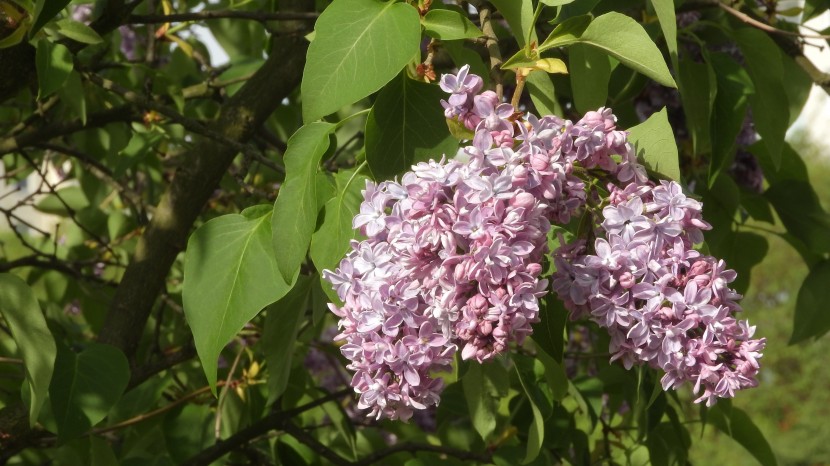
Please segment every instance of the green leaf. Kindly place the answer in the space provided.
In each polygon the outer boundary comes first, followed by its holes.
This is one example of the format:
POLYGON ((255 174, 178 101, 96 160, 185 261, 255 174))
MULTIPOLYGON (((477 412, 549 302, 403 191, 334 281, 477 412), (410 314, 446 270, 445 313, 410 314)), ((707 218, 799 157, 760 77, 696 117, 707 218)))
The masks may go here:
POLYGON ((39 32, 42 27, 56 16, 69 4, 71 0, 37 0, 33 17, 34 18, 32 26, 29 32, 29 37, 32 38, 39 32))
POLYGON ((813 82, 809 75, 793 58, 785 54, 781 54, 783 70, 783 82, 787 84, 784 87, 789 104, 789 125, 793 124, 801 114, 804 107, 809 97, 813 84, 813 82))
POLYGON ((72 55, 70 51, 64 46, 60 44, 52 43, 45 39, 37 40, 36 59, 36 64, 38 80, 38 99, 43 99, 51 94, 60 88, 68 78, 74 67, 72 55))
POLYGON ((588 15, 579 15, 567 19, 556 25, 554 29, 542 44, 539 52, 552 48, 569 45, 578 42, 583 34, 591 23, 592 17, 588 15))
POLYGON ((746 413, 741 409, 729 406, 726 402, 722 401, 709 410, 709 417, 710 423, 731 437, 742 446, 763 466, 777 466, 777 460, 768 442, 762 433, 746 413))
POLYGON ((744 28, 734 31, 733 36, 745 58, 747 70, 754 84, 756 92, 750 98, 750 104, 753 110, 753 118, 756 129, 761 136, 769 151, 776 170, 781 164, 781 153, 784 143, 785 134, 789 125, 789 104, 785 90, 782 58, 777 45, 768 37, 766 33, 754 28, 744 28))
POLYGON ((324 10, 315 24, 316 35, 308 50, 301 88, 303 103, 303 121, 308 122, 316 120, 375 92, 398 74, 405 65, 419 53, 420 35, 420 23, 418 11, 408 4, 391 1, 384 3, 373 0, 337 0, 324 10))
POLYGON ((717 178, 710 188, 702 190, 702 201, 704 205, 704 218, 714 227, 704 233, 705 241, 710 250, 720 250, 722 242, 727 241, 732 234, 734 220, 740 201, 740 191, 733 179, 728 176, 722 176, 717 178))
POLYGON ((277 257, 277 265, 284 281, 288 283, 296 276, 306 256, 316 224, 319 208, 317 176, 320 162, 329 147, 329 135, 335 130, 335 125, 330 123, 316 122, 302 127, 289 139, 287 149, 284 156, 286 175, 273 208, 273 216, 271 222, 274 251, 278 252, 277 257))
POLYGON ((569 59, 571 86, 575 105, 578 112, 583 113, 605 106, 608 94, 608 85, 611 74, 611 69, 608 56, 596 49, 583 44, 574 44, 569 49, 569 59))
POLYGON ((687 464, 687 452, 688 448, 686 443, 689 436, 687 431, 678 432, 671 422, 662 422, 649 432, 648 436, 645 443, 649 453, 649 457, 651 465, 656 466, 667 466, 687 464))
POLYGON ((564 368, 555 358, 543 350, 538 350, 536 357, 544 367, 544 378, 551 390, 554 401, 560 401, 567 396, 569 388, 569 380, 564 368))
POLYGON ((497 360, 486 364, 471 363, 469 369, 462 378, 462 386, 473 425, 483 440, 487 440, 488 436, 495 430, 497 412, 501 396, 506 396, 509 386, 508 375, 504 367, 497 360))
POLYGON ((478 75, 483 79, 485 89, 489 84, 490 74, 488 65, 485 64, 482 58, 478 53, 467 47, 464 41, 450 41, 442 42, 442 46, 449 54, 454 64, 459 68, 465 65, 469 65, 471 73, 478 75))
POLYGON ((817 196, 809 182, 793 180, 785 180, 774 184, 763 194, 773 206, 782 222, 786 227, 789 233, 802 240, 809 249, 818 254, 830 253, 830 215, 824 211, 817 196))
POLYGON ((520 48, 524 48, 528 41, 532 42, 536 40, 536 35, 533 23, 534 16, 532 0, 491 0, 491 2, 504 17, 508 24, 520 48))
MULTIPOLYGON (((337 195, 328 201, 324 208, 324 220, 312 237, 310 252, 315 267, 321 272, 326 269, 334 270, 349 248, 349 241, 355 237, 355 232, 352 227, 352 221, 363 199, 361 192, 365 187, 368 178, 356 171, 350 170, 342 170, 335 175, 337 186, 337 195)), ((324 283, 323 288, 328 292, 332 289, 328 283, 324 283)))
POLYGON ((61 343, 58 348, 54 374, 49 390, 52 410, 58 427, 58 439, 60 443, 79 437, 103 419, 120 398, 129 381, 130 375, 129 363, 123 353, 116 348, 108 345, 95 343, 90 345, 81 352, 77 354, 61 343))
POLYGON ((9 48, 21 43, 26 35, 26 29, 22 24, 10 34, 0 39, 0 49, 9 48))
POLYGON ((175 409, 166 415, 161 427, 169 454, 176 464, 182 464, 189 458, 215 443, 214 432, 215 413, 208 404, 187 404, 183 407, 175 409))
POLYGON ((521 49, 501 64, 500 68, 504 70, 523 68, 533 68, 536 64, 536 59, 530 57, 526 49, 521 49))
POLYGON ((728 165, 734 155, 737 145, 736 140, 742 128, 748 102, 748 96, 754 91, 754 87, 746 71, 729 56, 723 53, 711 53, 710 58, 712 66, 716 73, 716 80, 717 92, 712 113, 710 134, 711 140, 711 160, 709 168, 709 186, 711 187, 715 179, 728 165))
POLYGON ((679 85, 683 108, 686 118, 686 125, 692 137, 694 153, 699 155, 709 153, 711 148, 710 133, 710 119, 717 88, 716 78, 711 66, 707 63, 696 63, 690 59, 685 59, 679 62, 679 85))
POLYGON ((87 44, 97 44, 103 42, 103 40, 100 35, 91 28, 82 23, 73 20, 68 18, 64 18, 56 22, 57 30, 61 35, 79 42, 87 44))
POLYGON ((526 87, 533 103, 539 116, 552 115, 563 115, 562 109, 556 98, 554 86, 550 76, 544 71, 537 70, 531 72, 526 78, 526 87))
POLYGON ((172 374, 168 370, 166 375, 154 377, 127 391, 109 411, 107 417, 107 424, 111 426, 134 417, 151 410, 158 405, 159 401, 162 400, 165 392, 172 383, 172 374))
POLYGON ((811 267, 810 272, 800 287, 797 299, 792 335, 788 344, 795 344, 813 337, 817 338, 822 336, 830 330, 830 313, 826 311, 826 306, 830 299, 830 260, 824 260, 811 267))
POLYGON ((366 159, 375 180, 389 179, 410 169, 411 164, 432 159, 439 160, 442 156, 453 157, 459 144, 452 136, 447 126, 441 106, 436 104, 441 99, 447 97, 438 86, 419 82, 407 78, 404 72, 387 84, 379 94, 366 121, 365 138, 366 159))
POLYGON ((57 190, 42 197, 35 206, 36 210, 49 214, 65 216, 69 214, 67 207, 75 212, 82 210, 90 205, 89 201, 81 188, 77 186, 70 186, 57 190))
POLYGON ((273 404, 282 394, 287 387, 295 345, 297 332, 308 308, 312 279, 304 275, 300 275, 291 291, 278 301, 267 308, 262 339, 268 370, 268 405, 273 404))
POLYGON ((427 34, 431 37, 443 40, 454 40, 479 37, 483 35, 482 31, 477 27, 465 16, 461 13, 453 10, 433 9, 426 14, 423 19, 423 25, 427 34))
POLYGON ((539 387, 539 380, 536 374, 538 371, 535 366, 542 366, 539 361, 526 356, 516 354, 512 357, 518 374, 520 383, 530 403, 533 417, 528 433, 527 448, 525 457, 522 464, 528 464, 535 460, 539 455, 545 435, 545 426, 544 421, 546 417, 543 411, 549 416, 552 411, 551 402, 544 396, 539 387))
POLYGON ((287 293, 291 286, 280 276, 271 235, 270 213, 254 219, 239 214, 224 215, 209 221, 198 228, 189 239, 185 256, 183 298, 185 316, 194 336, 195 345, 208 381, 214 394, 217 376, 217 360, 221 351, 239 330, 266 306, 276 301, 287 293))
POLYGON ((678 68, 678 64, 677 27, 674 0, 649 0, 654 8, 662 31, 665 38, 671 61, 675 70, 678 68))
POLYGON ((55 341, 47 326, 43 313, 30 287, 20 277, 4 272, 0 277, 0 311, 14 340, 24 364, 26 379, 29 389, 29 416, 30 426, 35 426, 42 406, 46 398, 52 377, 56 354, 55 341))
POLYGON ((712 248, 713 254, 724 259, 729 267, 737 272, 737 278, 729 285, 739 293, 744 294, 749 287, 752 268, 765 258, 769 248, 768 243, 765 237, 751 232, 736 232, 726 237, 724 241, 719 244, 717 248, 712 248))
POLYGON ((638 158, 647 168, 672 180, 680 180, 678 152, 672 129, 668 121, 667 112, 665 107, 650 117, 644 122, 629 129, 629 139, 636 148, 638 158))
POLYGON ((564 338, 565 327, 568 316, 568 311, 566 310, 562 301, 552 294, 549 294, 540 299, 540 321, 532 326, 533 330, 532 339, 539 347, 558 362, 561 362, 563 357, 565 336, 564 338))
MULTIPOLYGON (((230 57, 238 57, 244 60, 256 60, 261 59, 265 46, 268 42, 266 38, 265 25, 256 21, 239 21, 232 18, 220 18, 205 23, 219 44, 230 57)), ((240 5, 234 8, 245 9, 243 2, 236 2, 240 5)), ((231 71, 237 67, 237 58, 231 71)), ((254 5, 249 2, 249 11, 254 5)), ((229 77, 227 71, 224 76, 229 77)))
POLYGON ((668 87, 677 87, 659 50, 640 24, 629 17, 615 12, 610 12, 596 18, 587 25, 585 17, 576 17, 559 24, 551 34, 539 47, 540 52, 556 47, 582 43, 592 46, 612 56, 627 66, 668 87))
POLYGON ((545 5, 553 7, 565 5, 574 2, 574 0, 540 0, 540 4, 541 3, 545 5))
POLYGON ((356 431, 352 420, 346 412, 343 406, 339 403, 335 401, 322 404, 322 408, 334 426, 337 431, 347 443, 351 452, 350 460, 357 458, 357 446, 356 431))
POLYGON ((75 116, 81 120, 82 124, 86 125, 87 115, 85 91, 79 74, 73 71, 68 77, 64 85, 58 91, 61 100, 71 109, 75 116))

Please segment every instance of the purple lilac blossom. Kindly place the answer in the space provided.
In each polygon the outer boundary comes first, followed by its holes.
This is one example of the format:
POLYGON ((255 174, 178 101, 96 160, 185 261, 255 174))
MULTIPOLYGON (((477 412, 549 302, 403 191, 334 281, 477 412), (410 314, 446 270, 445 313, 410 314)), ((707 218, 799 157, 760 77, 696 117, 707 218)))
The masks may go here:
POLYGON ((557 270, 553 276, 553 287, 575 318, 589 317, 611 333, 611 361, 620 359, 626 368, 643 362, 666 372, 661 381, 665 391, 691 381, 699 403, 705 401, 709 407, 719 399, 733 397, 736 390, 757 386, 758 360, 765 345, 765 339, 752 339, 755 329, 733 315, 741 309, 736 301, 742 297, 727 286, 737 275, 722 261, 694 250, 693 245, 702 241, 702 231, 711 227, 701 218, 702 204, 685 196, 676 181, 662 181, 659 185, 630 183, 624 188, 610 186, 609 205, 604 208, 591 255, 583 239, 562 247, 554 253, 557 270))
MULTIPOLYGON (((690 249, 708 225, 700 218, 700 203, 685 197, 677 184, 651 185, 609 108, 591 112, 575 123, 550 115, 539 118, 529 113, 523 119, 490 91, 481 92, 482 80, 465 66, 455 75, 443 75, 439 86, 452 96, 442 103, 445 113, 476 132, 472 143, 464 149, 468 162, 442 159, 419 163, 397 180, 366 184, 363 203, 352 224, 368 239, 355 242, 335 271, 323 270, 323 277, 332 284, 343 304, 329 307, 339 318, 341 352, 350 362, 346 367, 355 373, 350 384, 359 395, 358 407, 377 418, 410 419, 415 411, 438 405, 444 381, 435 373, 448 369, 456 355, 482 363, 524 341, 539 318, 539 298, 548 292, 548 281, 540 277, 551 223, 564 224, 586 207, 586 184, 574 170, 601 169, 615 176, 625 188, 613 188, 602 226, 608 238, 596 240, 596 256, 586 254, 580 241, 558 249, 554 288, 578 316, 590 316, 612 333, 615 358, 622 358, 627 368, 636 361, 659 361, 668 374, 665 388, 691 379, 683 365, 691 332, 701 332, 699 350, 711 356, 710 364, 697 372, 697 383, 718 397, 749 384, 740 378, 719 384, 728 367, 745 362, 756 369, 763 341, 747 342, 753 329, 731 318, 737 296, 725 286, 735 274, 690 249), (695 284, 669 294, 678 280, 692 280, 695 284), (661 306, 670 301, 670 313, 661 306)), ((742 376, 755 377, 751 367, 740 366, 742 376)))

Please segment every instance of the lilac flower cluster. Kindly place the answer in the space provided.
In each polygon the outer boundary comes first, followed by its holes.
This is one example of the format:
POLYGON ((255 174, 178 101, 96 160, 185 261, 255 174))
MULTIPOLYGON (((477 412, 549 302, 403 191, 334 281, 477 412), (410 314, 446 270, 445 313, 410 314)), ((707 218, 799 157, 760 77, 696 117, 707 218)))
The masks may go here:
MULTIPOLYGON (((483 81, 463 67, 457 75, 444 75, 439 84, 451 97, 442 103, 446 117, 456 119, 476 133, 471 145, 462 148, 463 158, 418 163, 398 181, 367 182, 363 202, 353 224, 367 239, 352 242, 352 248, 335 271, 323 270, 323 277, 333 285, 343 305, 329 307, 339 318, 341 350, 354 374, 351 384, 360 397, 358 406, 377 418, 409 419, 414 412, 438 404, 444 381, 435 373, 449 368, 458 349, 462 358, 484 362, 507 350, 512 343, 521 344, 539 318, 538 299, 547 293, 548 281, 540 277, 551 222, 564 224, 586 207, 588 190, 583 179, 591 168, 605 170, 627 188, 613 190, 606 226, 608 257, 621 254, 629 244, 647 259, 641 268, 603 273, 604 262, 582 255, 581 242, 558 250, 557 291, 566 295, 575 311, 589 311, 593 301, 615 304, 603 307, 603 319, 623 334, 614 340, 629 367, 638 346, 628 342, 629 335, 616 323, 618 309, 626 309, 620 320, 630 322, 643 300, 639 295, 624 302, 612 293, 637 286, 654 286, 654 299, 675 285, 652 267, 652 261, 680 275, 674 254, 663 258, 656 251, 674 247, 687 261, 707 262, 690 249, 706 225, 690 206, 699 205, 681 195, 676 184, 652 189, 623 131, 616 130, 616 120, 608 108, 589 113, 576 123, 552 116, 521 118, 511 105, 502 103, 492 91, 481 92, 483 81), (661 206, 645 213, 644 203, 661 206), (585 277, 568 272, 590 270, 585 277)), ((707 318, 713 329, 700 341, 727 340, 722 348, 751 350, 745 335, 751 332, 744 324, 730 324, 724 315, 736 309, 734 294, 722 290, 731 275, 719 263, 706 268, 697 267, 695 283, 701 290, 677 312, 709 313, 700 309, 703 296, 721 311, 707 318)), ((683 327, 647 327, 652 333, 637 339, 651 342, 683 327)), ((688 379, 672 355, 672 385, 688 379)), ((719 375, 737 359, 720 350, 713 361, 731 357, 730 364, 708 366, 719 375)), ((691 338, 672 334, 669 350, 691 338)), ((712 384, 708 372, 701 383, 712 384)), ((651 313, 648 324, 657 322, 651 313)))
POLYGON ((752 340, 755 329, 732 315, 741 309, 736 302, 741 296, 727 286, 736 278, 735 271, 727 269, 723 261, 700 253, 691 247, 703 240, 702 231, 711 227, 701 218, 702 204, 685 196, 677 183, 664 181, 659 185, 630 183, 624 189, 610 186, 609 205, 603 208, 592 255, 587 252, 583 239, 562 247, 554 253, 557 270, 553 276, 553 288, 576 317, 589 317, 610 332, 612 360, 620 359, 626 368, 643 361, 666 372, 661 381, 664 389, 676 388, 686 382, 693 382, 698 402, 705 401, 709 407, 719 398, 734 397, 735 391, 757 385, 758 360, 766 340, 752 340))

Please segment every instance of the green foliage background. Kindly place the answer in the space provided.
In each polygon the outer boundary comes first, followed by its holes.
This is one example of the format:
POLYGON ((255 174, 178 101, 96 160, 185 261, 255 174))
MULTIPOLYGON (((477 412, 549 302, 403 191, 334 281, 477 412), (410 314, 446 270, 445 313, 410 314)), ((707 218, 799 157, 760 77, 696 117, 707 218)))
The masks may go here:
MULTIPOLYGON (((8 228, 0 232, 0 464, 134 465, 203 464, 656 464, 830 464, 827 351, 830 316, 822 306, 830 281, 830 165, 826 156, 802 137, 783 139, 814 85, 830 90, 830 79, 806 59, 799 23, 830 10, 827 0, 807 0, 795 11, 783 11, 777 2, 697 0, 508 0, 440 2, 402 0, 0 0, 0 154, 3 162, 0 217, 8 228), (410 423, 368 420, 357 406, 337 343, 332 341, 337 320, 325 306, 337 297, 319 275, 336 266, 357 234, 350 228, 366 182, 398 177, 413 163, 452 154, 471 134, 442 115, 437 77, 467 64, 495 90, 527 111, 576 119, 587 110, 611 105, 653 176, 678 180, 705 203, 704 216, 714 227, 702 247, 738 270, 745 317, 768 339, 759 386, 709 410, 692 404, 690 390, 662 393, 659 372, 646 367, 628 371, 607 362, 608 334, 586 320, 571 322, 555 296, 547 297, 532 342, 489 365, 457 361, 439 406, 410 423), (765 179, 752 186, 735 171, 737 153, 756 161, 765 179), (196 27, 207 27, 231 61, 215 67, 196 27), (747 147, 737 143, 749 109, 760 140, 747 147)), ((575 236, 579 225, 566 225, 561 231, 575 236)))

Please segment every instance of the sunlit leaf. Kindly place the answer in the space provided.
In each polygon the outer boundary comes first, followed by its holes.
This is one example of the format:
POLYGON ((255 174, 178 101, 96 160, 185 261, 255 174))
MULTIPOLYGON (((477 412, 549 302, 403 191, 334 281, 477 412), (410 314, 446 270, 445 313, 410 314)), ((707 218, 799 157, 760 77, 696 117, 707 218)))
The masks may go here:
POLYGON ((473 24, 468 18, 459 12, 453 10, 433 9, 426 14, 423 19, 423 25, 427 34, 432 37, 442 40, 452 40, 481 37, 483 34, 480 29, 473 24))
POLYGON ((585 17, 576 17, 560 24, 539 47, 540 52, 556 47, 560 47, 580 43, 590 45, 610 55, 631 68, 668 87, 677 87, 659 50, 640 24, 629 17, 615 12, 610 12, 591 20, 585 17))
POLYGON ((376 91, 398 74, 405 65, 419 52, 420 22, 417 10, 408 4, 391 1, 384 3, 374 0, 338 0, 325 9, 317 21, 315 27, 316 35, 309 48, 302 81, 303 117, 305 122, 314 121, 362 98, 376 91))
POLYGON ((15 275, 3 273, 0 276, 0 313, 9 329, 23 361, 29 389, 29 422, 32 427, 37 421, 42 406, 46 398, 52 378, 56 355, 56 345, 40 307, 32 291, 24 281, 15 275))
POLYGON ((192 234, 186 250, 184 271, 183 300, 185 316, 193 334, 197 351, 211 389, 215 392, 217 373, 217 362, 220 352, 239 330, 266 306, 276 301, 287 293, 292 285, 285 281, 279 272, 271 234, 271 214, 267 213, 257 218, 249 218, 244 215, 232 214, 219 217, 205 223, 192 234))
POLYGON ((638 159, 650 170, 674 180, 680 180, 680 173, 677 147, 672 128, 668 121, 666 109, 664 108, 658 112, 653 114, 644 122, 629 129, 629 140, 634 144, 638 159))
MULTIPOLYGON (((365 188, 367 177, 354 170, 342 170, 336 174, 337 194, 327 202, 324 208, 324 220, 312 237, 310 253, 315 266, 320 272, 326 269, 334 270, 349 248, 349 241, 355 237, 355 232, 352 227, 352 221, 363 199, 360 192, 365 188)), ((331 293, 331 288, 328 283, 324 283, 323 288, 327 293, 331 293)))
POLYGON ((273 209, 273 216, 271 222, 274 250, 277 254, 277 264, 284 281, 289 282, 296 276, 306 256, 316 224, 319 209, 318 194, 317 174, 319 169, 319 163, 329 147, 329 136, 336 126, 330 123, 317 122, 301 127, 289 140, 284 159, 286 175, 273 209))

